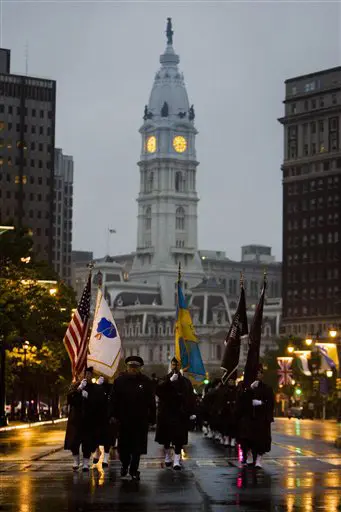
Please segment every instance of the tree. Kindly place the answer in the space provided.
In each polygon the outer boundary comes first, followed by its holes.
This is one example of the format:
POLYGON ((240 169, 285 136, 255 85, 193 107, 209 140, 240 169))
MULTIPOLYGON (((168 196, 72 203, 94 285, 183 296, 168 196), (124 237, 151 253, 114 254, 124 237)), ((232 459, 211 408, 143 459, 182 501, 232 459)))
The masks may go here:
POLYGON ((9 232, 0 237, 0 258, 3 263, 0 267, 0 345, 2 357, 2 374, 4 370, 4 352, 7 348, 9 359, 9 365, 6 378, 8 393, 14 399, 18 392, 19 381, 22 376, 22 366, 20 362, 22 345, 25 340, 29 340, 30 354, 26 353, 26 384, 31 386, 32 391, 36 396, 42 392, 54 395, 53 401, 57 402, 56 395, 61 392, 67 380, 71 378, 70 366, 68 362, 68 357, 62 342, 65 332, 75 306, 75 295, 73 290, 58 279, 56 273, 44 262, 35 261, 34 256, 31 252, 32 242, 31 237, 26 233, 9 232), (52 280, 57 283, 52 285, 45 280, 52 280))

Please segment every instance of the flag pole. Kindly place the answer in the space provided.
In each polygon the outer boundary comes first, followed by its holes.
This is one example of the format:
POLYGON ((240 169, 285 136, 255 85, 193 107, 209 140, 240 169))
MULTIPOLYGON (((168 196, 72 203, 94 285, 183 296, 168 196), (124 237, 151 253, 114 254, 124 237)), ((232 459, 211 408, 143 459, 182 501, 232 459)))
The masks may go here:
POLYGON ((181 262, 179 262, 178 271, 178 285, 181 281, 181 262))

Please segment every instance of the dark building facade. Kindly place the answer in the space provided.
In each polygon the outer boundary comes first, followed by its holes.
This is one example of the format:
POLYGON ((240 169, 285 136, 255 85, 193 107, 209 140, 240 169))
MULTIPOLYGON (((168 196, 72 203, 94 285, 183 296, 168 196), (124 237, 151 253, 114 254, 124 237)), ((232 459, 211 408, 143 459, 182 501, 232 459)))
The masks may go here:
POLYGON ((56 88, 56 81, 10 74, 10 50, 0 49, 0 223, 13 224, 18 228, 27 227, 31 229, 33 238, 33 250, 38 259, 53 262, 53 205, 55 126, 56 88))
POLYGON ((341 148, 340 130, 341 110, 341 66, 307 75, 286 80, 285 115, 279 120, 284 129, 284 161, 282 166, 283 178, 283 312, 282 325, 285 333, 304 336, 315 333, 324 336, 331 326, 339 326, 341 322, 341 256, 340 252, 341 234, 341 148))
POLYGON ((72 251, 73 204, 73 182, 74 166, 73 157, 68 155, 64 155, 61 149, 55 148, 55 155, 54 182, 54 216, 53 220, 54 246, 53 265, 60 278, 70 285, 72 281, 71 261, 72 251))

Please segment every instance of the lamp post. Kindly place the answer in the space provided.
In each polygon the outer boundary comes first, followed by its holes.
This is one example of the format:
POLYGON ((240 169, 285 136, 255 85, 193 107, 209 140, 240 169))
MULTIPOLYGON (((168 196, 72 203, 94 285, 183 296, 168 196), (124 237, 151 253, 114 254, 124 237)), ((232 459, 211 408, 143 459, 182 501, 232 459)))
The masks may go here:
POLYGON ((27 358, 27 352, 29 348, 29 341, 26 340, 23 345, 24 358, 23 373, 22 391, 21 410, 21 421, 25 421, 26 417, 26 396, 25 390, 26 378, 27 358))
POLYGON ((6 426, 8 422, 7 423, 6 406, 6 392, 5 388, 6 382, 6 352, 5 341, 4 337, 0 337, 0 361, 1 365, 0 378, 0 426, 6 426))

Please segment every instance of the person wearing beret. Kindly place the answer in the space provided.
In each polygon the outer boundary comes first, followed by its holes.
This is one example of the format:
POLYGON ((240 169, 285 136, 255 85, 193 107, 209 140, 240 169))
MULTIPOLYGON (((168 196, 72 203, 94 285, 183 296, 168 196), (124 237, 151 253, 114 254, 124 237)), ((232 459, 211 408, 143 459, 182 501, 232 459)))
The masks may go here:
POLYGON ((140 372, 144 364, 142 357, 136 356, 131 356, 125 359, 126 368, 126 372, 115 380, 112 389, 110 401, 110 410, 111 422, 118 426, 118 448, 121 464, 121 477, 125 477, 129 474, 133 480, 140 480, 140 475, 139 468, 140 456, 147 453, 148 431, 149 425, 154 425, 156 421, 156 406, 152 380, 140 372))
POLYGON ((83 460, 82 471, 89 471, 89 464, 91 453, 95 450, 97 443, 98 421, 98 394, 97 390, 98 386, 92 382, 93 374, 93 367, 87 367, 85 372, 83 381, 72 384, 67 396, 67 402, 70 408, 68 417, 64 448, 66 450, 71 450, 73 457, 73 471, 79 470, 80 458, 80 446, 82 446, 83 460))
POLYGON ((237 403, 238 435, 238 440, 241 445, 243 453, 243 464, 248 464, 248 453, 252 452, 252 461, 249 461, 257 468, 262 468, 262 455, 270 451, 272 439, 271 436, 271 423, 275 421, 273 417, 274 411, 274 396, 272 388, 267 385, 263 382, 264 373, 262 364, 258 365, 256 380, 247 388, 241 389, 237 403))
POLYGON ((181 451, 184 445, 188 444, 188 432, 190 425, 190 420, 195 419, 196 401, 192 385, 189 379, 181 375, 180 370, 180 365, 176 358, 173 358, 171 362, 171 371, 160 384, 156 387, 156 394, 159 399, 157 423, 155 441, 164 446, 165 454, 165 464, 167 468, 173 465, 173 470, 181 470, 181 451), (174 446, 174 462, 173 459, 171 446, 174 446))

